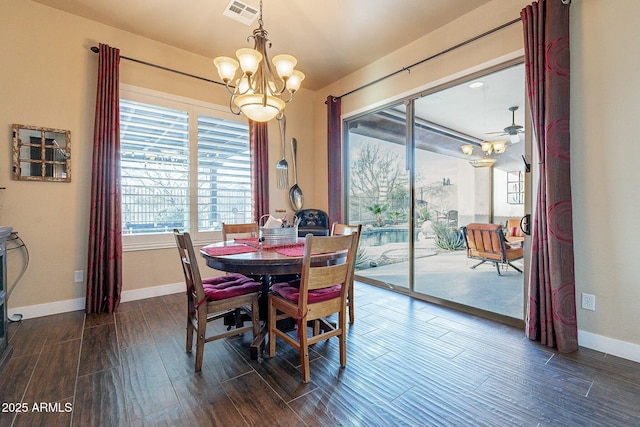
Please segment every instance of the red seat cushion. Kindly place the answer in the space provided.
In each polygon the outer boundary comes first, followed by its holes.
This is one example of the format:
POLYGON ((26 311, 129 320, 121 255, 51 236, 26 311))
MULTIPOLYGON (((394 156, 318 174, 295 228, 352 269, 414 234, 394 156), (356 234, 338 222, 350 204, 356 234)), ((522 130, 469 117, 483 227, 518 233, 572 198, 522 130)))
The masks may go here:
POLYGON ((217 300, 221 300, 246 294, 262 290, 262 284, 244 275, 235 273, 217 277, 204 279, 202 280, 203 284, 204 292, 208 300, 212 301, 217 300))
MULTIPOLYGON (((297 303, 300 293, 299 286, 300 282, 297 279, 296 281, 274 284, 271 289, 275 293, 289 301, 297 303)), ((339 284, 328 288, 316 289, 308 292, 308 303, 315 303, 332 299, 340 296, 341 286, 339 284)))

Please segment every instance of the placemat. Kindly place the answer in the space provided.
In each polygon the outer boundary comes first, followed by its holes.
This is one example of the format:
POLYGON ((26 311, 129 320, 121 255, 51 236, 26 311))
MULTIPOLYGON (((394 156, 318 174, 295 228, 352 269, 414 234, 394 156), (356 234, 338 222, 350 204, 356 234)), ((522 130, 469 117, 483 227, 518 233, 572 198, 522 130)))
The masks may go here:
POLYGON ((243 253, 256 252, 257 249, 247 245, 230 245, 226 246, 206 246, 201 249, 209 255, 213 256, 228 255, 239 254, 243 253))
POLYGON ((272 249, 276 252, 283 255, 293 257, 300 257, 304 255, 305 246, 304 248, 304 242, 301 243, 303 244, 291 245, 283 247, 279 247, 272 249))

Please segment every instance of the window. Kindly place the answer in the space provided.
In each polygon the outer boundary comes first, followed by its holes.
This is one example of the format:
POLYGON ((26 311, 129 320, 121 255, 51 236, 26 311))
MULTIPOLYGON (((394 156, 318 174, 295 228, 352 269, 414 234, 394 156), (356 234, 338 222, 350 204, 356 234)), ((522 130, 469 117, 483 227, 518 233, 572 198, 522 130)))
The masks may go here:
POLYGON ((231 223, 242 223, 252 221, 252 207, 249 132, 247 124, 201 115, 198 118, 198 230, 203 231, 221 230, 221 221, 231 223))
POLYGON ((223 108, 149 91, 134 88, 121 90, 120 111, 122 215, 124 250, 156 248, 174 244, 172 232, 174 228, 190 232, 195 241, 209 242, 218 237, 213 234, 220 231, 222 222, 249 222, 252 218, 251 172, 248 123, 240 121, 223 108))
POLYGON ((524 204, 524 171, 516 171, 512 172, 507 172, 507 204, 524 204))

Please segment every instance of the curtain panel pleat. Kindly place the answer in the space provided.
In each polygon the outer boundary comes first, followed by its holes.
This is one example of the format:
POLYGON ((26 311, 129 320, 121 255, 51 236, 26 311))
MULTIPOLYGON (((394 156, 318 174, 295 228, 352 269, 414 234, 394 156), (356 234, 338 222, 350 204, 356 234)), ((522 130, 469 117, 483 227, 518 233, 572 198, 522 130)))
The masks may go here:
POLYGON ((570 91, 569 6, 558 0, 540 0, 523 9, 521 13, 525 45, 525 63, 527 92, 539 158, 539 183, 533 225, 526 334, 531 339, 564 352, 571 352, 578 348, 576 315, 570 162, 570 91))
POLYGON ((343 198, 342 173, 342 155, 341 132, 341 99, 333 96, 328 96, 326 102, 327 106, 328 138, 327 144, 328 148, 328 179, 328 206, 329 224, 336 222, 343 223, 343 211, 342 202, 343 198))
POLYGON ((256 122, 249 120, 250 137, 251 167, 252 180, 253 210, 256 222, 264 215, 269 214, 269 179, 268 136, 268 123, 262 123, 256 122))
POLYGON ((86 300, 86 313, 114 313, 117 309, 121 298, 122 278, 121 192, 120 187, 120 134, 119 105, 119 65, 120 59, 119 50, 100 43, 99 51, 96 108, 95 112, 89 233, 86 300))

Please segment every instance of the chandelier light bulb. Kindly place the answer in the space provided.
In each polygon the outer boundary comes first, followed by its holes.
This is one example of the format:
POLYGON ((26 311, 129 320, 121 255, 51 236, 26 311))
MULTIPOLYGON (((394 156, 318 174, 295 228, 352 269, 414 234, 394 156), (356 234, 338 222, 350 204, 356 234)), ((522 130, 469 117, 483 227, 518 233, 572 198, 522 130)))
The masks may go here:
POLYGON ((226 83, 233 80, 236 72, 240 64, 234 59, 227 57, 217 57, 213 61, 221 78, 226 83))
POLYGON ((470 155, 473 153, 474 147, 472 144, 464 144, 466 145, 462 145, 461 148, 462 152, 466 155, 470 155))
POLYGON ((484 141, 486 142, 481 142, 481 147, 482 151, 489 155, 492 153, 493 149, 493 144, 490 142, 484 141))
POLYGON ((297 64, 297 59, 291 55, 285 54, 281 54, 275 56, 272 61, 276 68, 276 71, 278 75, 282 80, 286 80, 293 74, 295 65, 297 64))
POLYGON ((236 51, 236 55, 240 63, 240 66, 242 70, 246 75, 250 76, 255 74, 262 60, 263 56, 261 53, 254 49, 246 48, 241 48, 236 51))
POLYGON ((288 90, 292 93, 296 92, 300 87, 303 80, 304 80, 305 76, 301 71, 295 70, 292 75, 291 75, 287 81, 286 86, 288 90))
POLYGON ((505 141, 494 141, 492 144, 494 150, 496 154, 501 154, 505 152, 507 146, 505 141))

